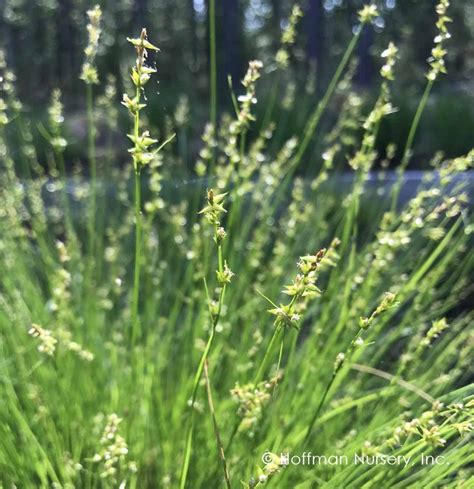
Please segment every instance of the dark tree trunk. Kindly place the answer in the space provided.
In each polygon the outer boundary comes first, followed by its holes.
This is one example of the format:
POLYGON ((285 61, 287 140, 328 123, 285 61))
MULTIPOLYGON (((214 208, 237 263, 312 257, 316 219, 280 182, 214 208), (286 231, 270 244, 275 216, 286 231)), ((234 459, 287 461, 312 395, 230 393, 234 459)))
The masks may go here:
POLYGON ((358 49, 358 67, 356 77, 356 83, 362 87, 367 87, 371 85, 374 75, 375 70, 372 57, 370 53, 374 39, 374 30, 372 26, 365 26, 360 39, 358 49))
POLYGON ((219 92, 222 97, 228 98, 227 78, 230 74, 237 90, 239 84, 238 81, 243 77, 242 54, 242 17, 239 6, 239 0, 221 0, 216 2, 216 13, 218 57, 218 78, 219 92))
POLYGON ((307 36, 307 50, 308 60, 311 64, 316 66, 317 77, 320 79, 324 68, 323 63, 324 34, 323 30, 324 26, 324 19, 323 0, 309 0, 306 16, 305 24, 307 36))
POLYGON ((147 21, 146 23, 147 18, 148 8, 148 0, 135 0, 133 8, 133 23, 134 27, 138 30, 147 25, 147 21))
POLYGON ((67 79, 75 70, 73 48, 75 48, 73 40, 71 15, 72 11, 70 0, 62 0, 58 5, 56 13, 56 38, 57 36, 56 51, 57 77, 61 85, 62 84, 67 83, 67 79))
POLYGON ((187 0, 187 6, 189 13, 189 24, 191 44, 191 72, 197 72, 199 68, 198 49, 197 24, 196 20, 196 16, 194 8, 194 0, 187 0))
POLYGON ((281 9, 280 0, 271 0, 272 12, 271 22, 272 26, 272 38, 276 39, 274 41, 279 43, 280 39, 281 29, 282 13, 281 9))

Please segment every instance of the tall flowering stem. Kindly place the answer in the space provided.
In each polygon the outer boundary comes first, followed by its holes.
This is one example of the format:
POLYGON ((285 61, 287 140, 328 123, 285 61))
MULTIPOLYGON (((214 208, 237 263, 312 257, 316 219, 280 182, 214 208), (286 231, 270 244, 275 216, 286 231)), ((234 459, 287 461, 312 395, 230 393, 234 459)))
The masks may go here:
POLYGON ((63 105, 61 101, 61 90, 55 89, 52 94, 50 106, 48 108, 48 129, 40 125, 40 130, 45 138, 52 147, 55 159, 58 165, 59 175, 63 180, 63 186, 61 194, 61 198, 64 211, 66 233, 71 238, 74 233, 74 228, 71 216, 67 192, 66 171, 64 155, 68 142, 63 135, 62 127, 64 123, 63 105))
POLYGON ((326 387, 308 426, 305 438, 305 443, 307 443, 311 437, 312 431, 325 403, 330 390, 338 374, 341 370, 347 360, 351 357, 354 350, 363 344, 362 334, 369 329, 377 318, 396 305, 395 298, 397 297, 393 294, 387 291, 379 304, 369 317, 361 317, 359 320, 359 330, 353 338, 344 352, 341 352, 336 356, 331 377, 326 387))
POLYGON ((291 163, 291 168, 296 168, 304 155, 312 139, 319 124, 321 118, 333 94, 357 44, 361 35, 363 27, 369 24, 378 16, 377 6, 373 5, 367 5, 362 9, 358 13, 360 25, 351 40, 322 99, 320 101, 311 115, 307 124, 304 130, 303 136, 297 152, 291 163))
POLYGON ((229 129, 230 136, 228 144, 225 150, 229 158, 231 165, 235 165, 242 164, 243 158, 243 151, 245 147, 245 140, 246 134, 251 123, 256 120, 252 110, 253 106, 257 103, 256 94, 256 82, 260 79, 263 66, 262 62, 258 60, 253 60, 249 62, 248 69, 243 80, 241 82, 245 89, 245 93, 238 97, 236 111, 236 119, 230 124, 229 129), (239 137, 240 139, 240 152, 238 146, 239 137))
MULTIPOLYGON (((226 194, 216 194, 210 188, 207 192, 207 204, 200 212, 214 228, 214 234, 213 239, 217 249, 218 267, 216 271, 216 276, 219 289, 217 301, 212 302, 208 294, 208 303, 211 320, 211 328, 208 340, 205 348, 202 354, 194 377, 192 394, 189 404, 191 409, 191 413, 187 435, 179 486, 182 489, 186 488, 186 483, 192 447, 194 428, 195 405, 199 384, 203 374, 204 369, 215 338, 216 331, 220 318, 225 297, 226 287, 231 281, 234 274, 228 266, 223 257, 222 244, 226 237, 226 233, 220 222, 221 216, 227 212, 223 205, 226 194)), ((220 436, 217 439, 219 450, 223 452, 220 436)), ((208 398, 211 412, 215 416, 213 405, 208 398)), ((209 376, 207 375, 206 383, 209 383, 209 376)))
POLYGON ((269 99, 263 122, 261 127, 266 128, 270 124, 280 88, 282 72, 288 69, 290 60, 290 51, 292 47, 296 42, 297 28, 300 20, 303 16, 303 12, 299 4, 295 4, 292 9, 291 14, 288 20, 288 24, 282 34, 280 47, 277 52, 275 57, 276 71, 269 99))
MULTIPOLYGON (((252 111, 253 107, 257 102, 256 93, 256 83, 260 79, 263 66, 262 62, 258 60, 253 60, 249 62, 248 69, 241 83, 245 89, 245 93, 238 97, 235 103, 236 115, 236 119, 232 121, 229 127, 229 132, 230 136, 225 151, 229 159, 231 167, 237 167, 237 172, 235 172, 235 189, 239 188, 241 174, 240 172, 244 161, 244 157, 246 142, 246 135, 251 123, 255 121, 255 116, 252 111)), ((231 208, 228 221, 228 228, 232 229, 236 218, 240 209, 240 201, 236 198, 234 204, 231 208)), ((232 178, 232 173, 229 178, 232 178)))
MULTIPOLYGON (((267 312, 275 316, 274 327, 274 331, 261 363, 257 371, 254 383, 256 386, 262 378, 268 358, 277 335, 283 328, 293 328, 298 330, 301 317, 301 313, 305 310, 308 300, 318 296, 322 293, 316 284, 321 263, 326 253, 326 249, 321 249, 313 255, 301 256, 298 265, 299 272, 292 283, 284 288, 283 293, 291 297, 290 303, 286 304, 274 305, 274 307, 267 312)), ((280 360, 281 358, 281 346, 280 353, 280 360)))
MULTIPOLYGON (((274 394, 279 378, 279 371, 283 353, 285 333, 288 328, 298 331, 302 315, 305 311, 310 300, 321 295, 321 291, 316 284, 322 262, 326 256, 327 250, 323 248, 314 254, 300 257, 298 264, 298 273, 291 284, 284 287, 283 293, 291 297, 290 301, 286 304, 277 305, 260 293, 274 308, 267 311, 275 317, 273 333, 261 361, 253 382, 246 386, 253 392, 261 391, 265 398, 271 395, 264 392, 272 387, 274 394), (280 332, 283 332, 279 350, 277 366, 275 374, 269 381, 262 382, 270 354, 273 350, 276 339, 280 332)), ((241 424, 241 419, 238 419, 231 434, 227 447, 228 451, 241 424)), ((240 392, 237 387, 235 393, 240 392)))
POLYGON ((423 94, 418 106, 410 128, 399 169, 399 176, 394 186, 392 195, 391 212, 395 211, 402 183, 403 173, 406 169, 411 159, 414 139, 419 125, 420 120, 429 98, 433 86, 439 75, 447 73, 445 62, 445 57, 447 53, 445 46, 446 42, 451 36, 446 25, 452 21, 446 14, 450 4, 450 0, 440 0, 436 7, 436 11, 438 18, 436 25, 438 31, 433 41, 434 46, 428 59, 430 69, 426 75, 427 81, 423 94))
POLYGON ((159 49, 148 41, 146 29, 142 29, 140 37, 135 39, 126 38, 135 47, 137 55, 135 66, 131 69, 131 78, 135 88, 135 93, 132 99, 124 93, 122 104, 128 109, 134 120, 133 133, 128 135, 133 144, 129 151, 132 156, 134 169, 134 187, 135 199, 134 203, 135 221, 135 246, 134 279, 131 314, 132 318, 132 343, 135 343, 140 333, 140 325, 138 311, 140 284, 142 230, 141 209, 141 173, 142 167, 150 163, 155 157, 160 148, 151 151, 150 147, 158 141, 150 137, 149 131, 140 132, 140 113, 146 106, 142 99, 143 88, 157 70, 145 65, 148 54, 148 50, 159 51, 159 49))
POLYGON ((208 399, 208 403, 211 413, 214 431, 217 443, 218 449, 218 454, 221 461, 223 471, 224 475, 224 479, 227 489, 231 489, 230 478, 225 453, 219 428, 216 416, 210 381, 208 368, 208 364, 207 359, 204 365, 204 373, 206 384, 207 393, 208 399))
POLYGON ((88 156, 90 166, 91 182, 91 190, 89 216, 89 245, 91 257, 94 257, 95 251, 95 222, 96 208, 97 174, 96 151, 95 143, 96 131, 94 119, 94 110, 93 85, 99 84, 99 80, 97 68, 95 62, 99 44, 99 40, 101 32, 100 24, 102 13, 100 6, 96 5, 95 7, 87 12, 89 22, 87 26, 88 36, 88 43, 84 51, 85 55, 85 59, 82 68, 80 78, 86 85, 87 122, 88 156))
POLYGON ((356 171, 356 176, 350 205, 346 214, 346 219, 342 230, 341 249, 344 250, 350 245, 351 241, 356 242, 358 229, 357 220, 357 215, 359 211, 360 201, 360 196, 363 192, 364 184, 373 165, 377 157, 377 153, 375 147, 380 125, 383 118, 397 111, 391 102, 391 94, 390 83, 395 79, 394 70, 398 54, 398 49, 391 41, 388 46, 381 54, 384 63, 380 70, 380 74, 383 80, 380 88, 380 92, 373 109, 367 117, 363 125, 364 131, 362 138, 362 142, 360 147, 349 161, 349 165, 356 171))

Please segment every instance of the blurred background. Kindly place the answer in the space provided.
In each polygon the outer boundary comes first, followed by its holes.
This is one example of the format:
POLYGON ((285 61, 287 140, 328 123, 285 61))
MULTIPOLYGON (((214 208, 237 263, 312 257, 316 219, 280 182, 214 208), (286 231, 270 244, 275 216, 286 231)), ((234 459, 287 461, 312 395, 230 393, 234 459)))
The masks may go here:
MULTIPOLYGON (((200 138, 209 113, 209 81, 208 0, 105 0, 98 2, 79 0, 0 0, 0 40, 5 50, 8 64, 17 76, 16 89, 40 146, 42 139, 35 129, 38 123, 45 118, 52 90, 57 87, 62 90, 68 124, 68 158, 84 162, 85 106, 85 86, 79 79, 87 37, 87 10, 97 3, 103 8, 102 32, 98 59, 101 84, 95 88, 96 101, 106 92, 117 100, 118 125, 114 137, 118 161, 127 158, 124 130, 129 123, 125 109, 120 106, 121 95, 128 88, 128 70, 135 54, 126 40, 126 36, 136 36, 143 25, 147 27, 150 40, 162 49, 154 59, 157 64, 159 84, 155 81, 146 88, 149 101, 148 114, 152 127, 163 132, 168 124, 178 128, 179 155, 186 169, 192 168, 201 144, 200 138)), ((395 156, 389 165, 396 164, 425 83, 425 75, 435 30, 435 0, 380 0, 381 15, 372 27, 365 30, 351 68, 354 109, 364 113, 364 104, 369 104, 378 94, 380 54, 392 39, 400 49, 393 100, 399 110, 384 121, 377 144, 380 149, 380 166, 386 146, 394 142, 395 156)), ((276 137, 280 142, 299 133, 334 71, 357 23, 357 11, 364 2, 360 0, 301 0, 305 15, 300 24, 288 71, 284 75, 274 119, 278 126, 276 137)), ((434 154, 441 152, 448 157, 461 155, 471 149, 474 133, 474 1, 456 0, 451 7, 452 26, 447 61, 448 73, 436 84, 420 127, 411 168, 427 169, 434 154)), ((257 58, 264 62, 265 74, 258 86, 259 118, 254 127, 254 134, 261 126, 275 66, 275 54, 294 2, 289 0, 217 0, 218 101, 220 114, 231 109, 227 75, 231 76, 237 92, 248 61, 257 58)), ((322 132, 327 132, 336 119, 340 106, 336 97, 325 117, 322 132)), ((102 132, 99 123, 98 145, 112 126, 104 121, 102 132)), ((319 146, 315 143, 312 156, 318 158, 319 146)))

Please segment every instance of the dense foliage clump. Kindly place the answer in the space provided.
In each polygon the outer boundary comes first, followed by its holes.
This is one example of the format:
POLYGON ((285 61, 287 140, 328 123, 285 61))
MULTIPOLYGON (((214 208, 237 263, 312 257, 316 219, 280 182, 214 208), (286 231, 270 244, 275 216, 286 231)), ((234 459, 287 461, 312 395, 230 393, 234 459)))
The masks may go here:
MULTIPOLYGON (((363 7, 350 42, 324 94, 313 102, 303 131, 276 148, 274 102, 279 97, 280 75, 274 77, 275 96, 265 108, 263 130, 249 137, 256 120, 260 79, 266 76, 264 63, 251 60, 238 97, 229 83, 235 112, 216 118, 216 83, 212 83, 210 118, 191 180, 175 179, 181 162, 175 147, 187 143, 180 129, 187 118, 187 100, 161 133, 152 138, 147 119, 146 90, 158 70, 150 54, 159 51, 143 29, 137 38, 128 39, 137 56, 126 79, 121 108, 131 116, 129 162, 123 169, 116 161, 113 141, 104 141, 97 117, 104 114, 109 129, 117 129, 118 104, 112 86, 99 98, 93 87, 101 82, 96 62, 101 39, 101 9, 89 10, 89 41, 80 78, 85 84, 88 118, 87 145, 90 179, 65 157, 69 142, 59 89, 53 92, 47 120, 39 128, 48 147, 45 167, 15 88, 15 76, 0 56, 0 334, 0 487, 82 488, 249 488, 472 487, 473 478, 471 450, 474 396, 471 380, 472 332, 472 223, 466 174, 474 164, 474 151, 453 159, 433 158, 433 170, 408 197, 403 175, 413 154, 419 124, 435 81, 447 71, 445 58, 449 44, 449 1, 441 0, 436 10, 438 31, 427 69, 425 90, 401 153, 403 158, 394 182, 373 193, 369 181, 384 180, 384 173, 374 173, 380 124, 397 110, 392 95, 400 52, 392 42, 381 52, 379 88, 374 105, 367 112, 352 88, 351 58, 363 32, 378 16, 375 4, 363 7), (315 139, 324 147, 321 166, 302 172, 301 165, 315 139), (336 95, 341 102, 340 115, 328 132, 320 132, 321 120, 336 95), (341 188, 337 161, 344 158, 352 172, 349 184, 341 188)), ((278 75, 286 71, 302 11, 295 6, 275 57, 278 75)), ((396 149, 388 147, 384 156, 389 161, 396 149)))

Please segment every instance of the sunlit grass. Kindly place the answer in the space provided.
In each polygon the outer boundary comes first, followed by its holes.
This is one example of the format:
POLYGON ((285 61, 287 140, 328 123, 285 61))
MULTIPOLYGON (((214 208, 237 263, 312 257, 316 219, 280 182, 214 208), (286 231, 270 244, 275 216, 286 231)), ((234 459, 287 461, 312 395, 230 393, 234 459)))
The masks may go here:
MULTIPOLYGON (((240 93, 235 80, 231 89, 235 112, 216 118, 215 93, 211 93, 210 118, 193 174, 181 178, 189 183, 175 185, 180 159, 171 141, 180 124, 171 122, 155 141, 147 130, 145 85, 155 72, 146 52, 156 49, 143 32, 130 40, 138 55, 125 86, 134 96, 124 96, 123 104, 133 117, 131 159, 122 169, 105 150, 98 154, 95 123, 100 107, 110 126, 117 125, 117 103, 110 93, 94 104, 95 58, 88 51, 89 151, 93 178, 89 182, 65 157, 68 144, 60 92, 54 92, 46 124, 38 129, 50 147, 47 169, 41 165, 28 119, 15 93, 15 79, 1 58, 0 68, 0 267, 0 486, 6 488, 157 488, 248 488, 469 487, 472 483, 472 372, 473 314, 469 307, 473 267, 469 195, 463 173, 473 167, 474 152, 449 161, 433 159, 436 174, 428 174, 411 199, 400 198, 404 180, 400 171, 394 185, 381 185, 380 195, 371 194, 367 181, 379 156, 375 149, 380 124, 396 110, 391 101, 398 52, 392 43, 382 55, 380 87, 374 105, 366 114, 350 83, 349 63, 363 27, 377 15, 372 6, 360 13, 360 23, 322 99, 314 101, 305 130, 274 150, 273 106, 262 111, 267 122, 259 135, 254 132, 260 77, 266 74, 260 61, 251 61, 240 93), (335 93, 344 101, 339 119, 327 134, 319 134, 320 122, 335 93), (302 178, 299 165, 316 139, 324 147, 320 164, 302 178), (353 173, 350 183, 342 187, 333 166, 343 158, 353 173), (104 175, 110 175, 109 193, 100 185, 104 175)), ((404 149, 402 171, 407 166, 432 85, 444 69, 447 1, 437 8, 439 35, 428 72, 427 86, 404 149)), ((295 8, 276 58, 275 97, 279 94, 301 12, 295 8)))

